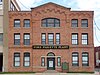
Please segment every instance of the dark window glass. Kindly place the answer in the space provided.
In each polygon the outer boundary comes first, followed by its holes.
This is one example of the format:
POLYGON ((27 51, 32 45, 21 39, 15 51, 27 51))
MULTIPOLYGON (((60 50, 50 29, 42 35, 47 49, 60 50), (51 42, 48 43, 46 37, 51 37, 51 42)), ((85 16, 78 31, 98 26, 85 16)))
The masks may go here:
POLYGON ((72 33, 72 44, 74 45, 78 45, 78 34, 76 33, 72 33))
POLYGON ((88 45, 88 34, 86 33, 82 33, 82 44, 84 45, 88 45))
POLYGON ((59 56, 57 59, 57 66, 61 66, 61 58, 59 56))
POLYGON ((24 36, 24 45, 30 45, 30 34, 29 33, 25 33, 24 36))
POLYGON ((45 66, 45 58, 43 56, 41 59, 41 66, 45 66))
POLYGON ((14 27, 20 27, 20 20, 19 19, 15 19, 14 22, 14 27))
POLYGON ((76 53, 72 53, 72 66, 79 66, 79 57, 78 53, 74 52, 76 53))
POLYGON ((60 27, 60 20, 55 18, 45 18, 47 19, 43 19, 42 22, 42 27, 60 27))
POLYGON ((3 33, 0 33, 0 43, 2 46, 3 42, 3 33))
POLYGON ((56 44, 60 44, 60 33, 56 33, 56 44))
POLYGON ((29 67, 30 65, 30 53, 24 53, 24 65, 25 67, 29 67))
POLYGON ((15 67, 19 67, 20 65, 20 53, 14 53, 14 65, 15 67))
POLYGON ((24 19, 24 27, 30 27, 30 20, 26 19, 25 21, 24 19))
POLYGON ((14 36, 14 45, 20 45, 20 33, 15 33, 14 36))
POLYGON ((88 27, 88 20, 86 19, 82 19, 82 21, 81 22, 83 23, 81 23, 82 27, 88 27))
POLYGON ((42 33, 42 44, 46 44, 46 34, 44 33, 42 33))
POLYGON ((71 23, 72 21, 72 27, 78 27, 78 20, 76 19, 72 19, 71 23))
POLYGON ((48 35, 48 44, 53 45, 54 43, 54 37, 52 33, 51 33, 49 34, 48 35))
POLYGON ((88 53, 82 53, 82 66, 89 66, 89 57, 88 53))

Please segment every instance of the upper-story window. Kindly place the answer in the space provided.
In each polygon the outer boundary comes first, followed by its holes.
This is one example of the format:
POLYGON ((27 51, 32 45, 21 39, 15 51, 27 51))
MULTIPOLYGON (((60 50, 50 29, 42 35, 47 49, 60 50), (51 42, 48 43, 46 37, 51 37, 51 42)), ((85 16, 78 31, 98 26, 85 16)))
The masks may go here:
POLYGON ((14 22, 14 27, 20 27, 20 20, 19 19, 15 19, 14 22))
POLYGON ((30 45, 30 34, 28 33, 24 33, 24 45, 30 45))
POLYGON ((30 27, 30 20, 29 19, 25 19, 24 22, 24 27, 27 27, 25 28, 30 27))
POLYGON ((88 45, 88 34, 86 33, 82 33, 82 45, 88 45))
POLYGON ((56 44, 60 44, 60 33, 56 33, 56 44))
POLYGON ((42 27, 60 27, 60 20, 55 18, 45 18, 47 19, 42 19, 42 27))
POLYGON ((48 36, 48 44, 53 45, 54 43, 54 37, 53 33, 49 33, 48 36))
POLYGON ((0 45, 4 44, 3 43, 3 33, 0 33, 0 45))
POLYGON ((82 27, 88 27, 88 19, 82 19, 81 22, 82 27))
POLYGON ((42 44, 46 44, 46 34, 44 33, 42 33, 41 42, 42 44))
POLYGON ((2 0, 0 0, 0 4, 2 4, 2 0))
POLYGON ((72 19, 71 23, 72 25, 72 27, 78 27, 78 19, 72 19))
POLYGON ((20 33, 14 33, 14 45, 20 45, 20 33))
POLYGON ((78 33, 72 33, 72 45, 78 45, 78 33))

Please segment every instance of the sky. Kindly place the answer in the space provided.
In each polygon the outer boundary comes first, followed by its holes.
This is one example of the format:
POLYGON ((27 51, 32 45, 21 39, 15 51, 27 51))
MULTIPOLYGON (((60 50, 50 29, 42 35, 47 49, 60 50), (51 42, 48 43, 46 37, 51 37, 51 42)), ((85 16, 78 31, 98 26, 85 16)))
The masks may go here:
POLYGON ((99 22, 100 18, 100 0, 16 0, 23 11, 26 10, 24 11, 29 10, 30 10, 30 8, 39 6, 40 5, 50 2, 51 2, 61 5, 65 7, 71 8, 71 10, 81 10, 79 11, 84 10, 89 11, 87 10, 92 11, 94 11, 94 46, 100 46, 100 20, 99 22))

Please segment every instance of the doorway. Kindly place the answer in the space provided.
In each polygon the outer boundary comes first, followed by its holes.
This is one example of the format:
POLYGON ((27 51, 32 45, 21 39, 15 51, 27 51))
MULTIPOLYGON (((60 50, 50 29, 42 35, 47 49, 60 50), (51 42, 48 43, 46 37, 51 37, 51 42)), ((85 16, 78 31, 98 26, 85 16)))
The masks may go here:
POLYGON ((3 60, 3 53, 0 53, 0 72, 2 72, 3 60))
POLYGON ((47 70, 55 70, 55 58, 47 58, 47 70))

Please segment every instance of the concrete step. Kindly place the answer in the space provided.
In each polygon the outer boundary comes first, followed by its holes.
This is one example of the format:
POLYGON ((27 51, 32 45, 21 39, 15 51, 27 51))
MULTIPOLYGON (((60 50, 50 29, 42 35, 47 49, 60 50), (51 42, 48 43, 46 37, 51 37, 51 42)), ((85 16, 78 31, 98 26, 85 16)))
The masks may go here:
POLYGON ((60 73, 54 70, 48 70, 43 73, 60 73))

